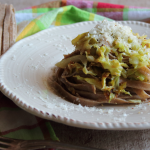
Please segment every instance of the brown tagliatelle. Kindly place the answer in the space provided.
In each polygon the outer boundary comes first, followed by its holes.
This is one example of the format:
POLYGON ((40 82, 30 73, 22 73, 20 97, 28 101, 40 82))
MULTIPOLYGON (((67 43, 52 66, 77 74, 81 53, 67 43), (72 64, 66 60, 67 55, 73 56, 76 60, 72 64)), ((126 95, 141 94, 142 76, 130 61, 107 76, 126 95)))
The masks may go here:
POLYGON ((95 106, 101 104, 122 104, 141 103, 141 101, 147 101, 150 97, 149 93, 150 93, 150 41, 144 36, 140 36, 137 34, 132 33, 131 28, 123 26, 115 22, 104 21, 93 29, 88 32, 78 35, 74 40, 73 38, 72 43, 75 47, 75 51, 68 55, 64 55, 64 59, 55 65, 58 67, 57 76, 56 74, 57 81, 55 82, 55 86, 66 99, 76 104, 80 104, 84 106, 95 106))

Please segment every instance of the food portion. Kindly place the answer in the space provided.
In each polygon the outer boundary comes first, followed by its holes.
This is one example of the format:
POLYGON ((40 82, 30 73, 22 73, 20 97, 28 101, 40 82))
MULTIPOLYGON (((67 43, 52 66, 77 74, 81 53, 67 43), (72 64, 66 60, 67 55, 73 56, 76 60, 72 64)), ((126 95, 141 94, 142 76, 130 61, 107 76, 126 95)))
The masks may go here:
POLYGON ((58 68, 57 75, 57 81, 55 82, 55 86, 66 99, 76 104, 80 104, 84 106, 95 106, 101 104, 123 104, 140 103, 143 101, 147 101, 150 97, 150 56, 150 39, 146 39, 146 35, 141 36, 137 33, 133 33, 131 28, 127 26, 124 26, 116 22, 111 22, 104 20, 88 32, 80 34, 76 38, 72 40, 72 43, 75 47, 75 51, 68 55, 64 55, 64 59, 56 64, 58 68))

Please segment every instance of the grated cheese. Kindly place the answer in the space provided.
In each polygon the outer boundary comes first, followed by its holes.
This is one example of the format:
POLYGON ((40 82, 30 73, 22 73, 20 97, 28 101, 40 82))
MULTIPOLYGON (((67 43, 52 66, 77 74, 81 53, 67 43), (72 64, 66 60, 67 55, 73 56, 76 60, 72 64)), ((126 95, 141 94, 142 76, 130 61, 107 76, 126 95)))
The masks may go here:
POLYGON ((131 28, 128 26, 124 26, 114 21, 111 22, 106 20, 103 21, 99 24, 94 27, 94 28, 89 31, 90 35, 94 38, 99 42, 98 46, 104 45, 108 46, 113 47, 113 43, 115 39, 116 40, 118 41, 116 42, 123 43, 125 47, 126 46, 130 48, 131 48, 132 45, 128 42, 129 37, 133 42, 131 43, 137 45, 141 44, 142 40, 137 37, 138 36, 133 35, 131 28))

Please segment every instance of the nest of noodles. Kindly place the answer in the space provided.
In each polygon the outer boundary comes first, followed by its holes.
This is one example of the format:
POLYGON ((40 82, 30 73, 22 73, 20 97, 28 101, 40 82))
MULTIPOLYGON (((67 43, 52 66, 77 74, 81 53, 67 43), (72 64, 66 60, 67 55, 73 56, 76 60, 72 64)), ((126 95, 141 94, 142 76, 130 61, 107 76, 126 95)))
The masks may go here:
MULTIPOLYGON (((75 51, 68 55, 64 55, 64 59, 55 65, 59 68, 56 75, 57 80, 55 84, 56 89, 68 100, 76 104, 80 104, 83 106, 95 106, 101 104, 130 104, 141 103, 141 101, 145 101, 150 97, 149 93, 150 89, 150 63, 148 55, 149 55, 150 41, 146 39, 146 36, 139 36, 139 34, 133 34, 142 42, 137 45, 133 45, 130 47, 125 46, 121 43, 114 39, 112 46, 108 44, 106 45, 98 45, 99 41, 92 36, 89 32, 87 32, 77 36, 72 42, 75 47, 75 51)), ((128 43, 133 43, 129 36, 128 43)))

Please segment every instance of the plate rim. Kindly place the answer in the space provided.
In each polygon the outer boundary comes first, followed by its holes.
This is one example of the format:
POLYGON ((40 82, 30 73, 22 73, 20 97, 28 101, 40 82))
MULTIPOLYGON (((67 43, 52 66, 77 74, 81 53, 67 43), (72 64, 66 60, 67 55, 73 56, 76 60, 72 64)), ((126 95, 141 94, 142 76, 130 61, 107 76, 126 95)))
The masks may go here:
MULTIPOLYGON (((9 49, 5 54, 5 55, 0 56, 0 90, 3 94, 14 102, 17 106, 30 113, 41 118, 54 121, 60 123, 62 123, 66 125, 77 127, 89 129, 106 130, 138 130, 149 129, 150 127, 150 122, 141 122, 137 123, 123 122, 84 122, 77 120, 71 119, 66 117, 56 116, 56 115, 52 113, 44 112, 42 110, 38 110, 34 107, 30 106, 30 104, 23 103, 21 99, 9 91, 9 90, 5 84, 2 79, 3 74, 2 73, 2 68, 3 66, 1 62, 7 57, 7 53, 11 53, 11 50, 13 50, 13 48, 25 41, 32 39, 37 36, 39 36, 48 32, 49 31, 53 30, 57 30, 57 28, 61 28, 63 29, 70 28, 73 26, 85 25, 90 24, 96 24, 102 21, 83 21, 85 22, 81 22, 73 24, 68 25, 60 26, 55 27, 46 29, 39 32, 35 34, 20 40, 20 41, 17 42, 11 47, 9 49)), ((138 21, 116 21, 124 24, 135 24, 141 26, 149 27, 150 29, 150 24, 138 21)))

